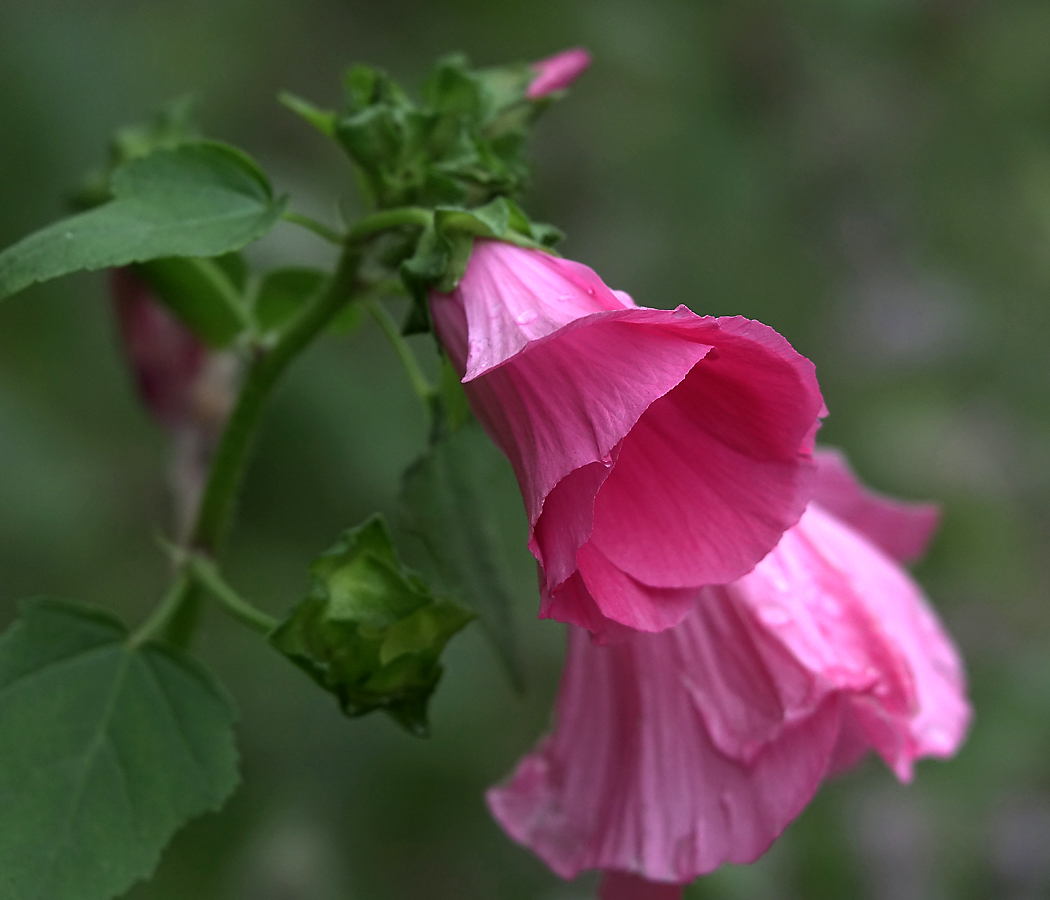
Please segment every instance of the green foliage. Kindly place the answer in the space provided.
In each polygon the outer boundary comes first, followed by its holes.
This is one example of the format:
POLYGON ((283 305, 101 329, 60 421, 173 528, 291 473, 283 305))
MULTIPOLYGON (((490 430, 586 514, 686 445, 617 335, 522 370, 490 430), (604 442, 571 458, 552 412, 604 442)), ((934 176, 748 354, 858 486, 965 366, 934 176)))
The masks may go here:
POLYGON ((136 271, 152 289, 157 298, 170 308, 195 334, 213 347, 226 347, 251 324, 244 302, 243 295, 247 271, 243 261, 237 253, 213 259, 174 257, 152 260, 135 266, 136 271))
POLYGON ((377 516, 346 532, 338 543, 315 561, 311 569, 311 590, 270 637, 274 646, 306 671, 319 685, 336 696, 345 714, 357 717, 381 708, 413 734, 422 736, 428 733, 427 704, 443 672, 439 659, 446 642, 474 617, 450 601, 434 597, 421 579, 400 563, 383 519, 377 516))
POLYGON ((420 539, 427 551, 437 584, 477 613, 516 686, 522 684, 522 670, 513 624, 513 595, 507 585, 512 582, 501 527, 508 509, 520 508, 520 496, 508 463, 473 420, 445 436, 404 474, 401 498, 403 528, 420 539))
MULTIPOLYGON (((329 276, 323 271, 307 267, 286 267, 270 271, 263 277, 255 298, 254 315, 256 326, 263 332, 271 332, 279 330, 313 297, 326 285, 329 276)), ((352 331, 361 320, 360 304, 350 303, 329 326, 330 331, 342 334, 352 331)))
POLYGON ((133 159, 116 169, 111 180, 113 199, 103 205, 48 226, 0 253, 0 300, 30 285, 79 270, 93 270, 170 257, 215 257, 238 250, 267 232, 283 212, 285 199, 275 199, 266 177, 246 155, 224 144, 200 142, 159 149, 144 158, 133 159))
POLYGON ((188 656, 156 644, 133 645, 122 623, 106 612, 62 601, 40 600, 22 604, 22 618, 0 638, 0 793, 4 826, 0 830, 0 896, 14 900, 108 900, 154 870, 164 845, 187 819, 221 806, 238 783, 231 703, 211 676, 188 656))
POLYGON ((171 101, 161 107, 149 121, 125 126, 117 130, 110 142, 108 165, 104 170, 95 173, 73 197, 72 202, 77 209, 89 209, 112 199, 110 180, 114 171, 128 161, 147 156, 157 149, 172 148, 184 143, 196 141, 201 138, 197 122, 198 98, 192 94, 171 101))
POLYGON ((413 100, 384 72, 364 65, 354 66, 344 75, 345 112, 339 113, 321 110, 293 95, 281 96, 286 105, 324 133, 335 137, 356 165, 364 189, 376 207, 457 205, 469 208, 483 204, 498 196, 517 197, 526 183, 525 144, 536 115, 549 104, 547 100, 528 100, 524 93, 534 73, 527 64, 473 71, 464 57, 456 55, 440 60, 423 84, 420 103, 413 100))

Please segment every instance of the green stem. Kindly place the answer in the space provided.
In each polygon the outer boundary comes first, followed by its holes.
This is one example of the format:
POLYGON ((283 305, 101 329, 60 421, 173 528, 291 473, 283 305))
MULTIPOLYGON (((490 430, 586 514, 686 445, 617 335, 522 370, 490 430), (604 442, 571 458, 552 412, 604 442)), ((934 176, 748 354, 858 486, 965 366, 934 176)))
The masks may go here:
POLYGON ((425 228, 433 222, 433 214, 431 210, 420 207, 403 207, 377 212, 363 219, 351 228, 348 234, 349 241, 358 241, 385 230, 405 225, 413 225, 425 228))
POLYGON ((423 404, 426 411, 431 412, 436 392, 426 377, 415 356, 394 320, 384 306, 374 299, 370 298, 364 302, 367 309, 379 325, 395 350, 412 386, 414 391, 423 404))
POLYGON ((318 235, 324 239, 336 245, 343 245, 343 236, 333 229, 310 216, 292 211, 285 211, 282 215, 283 220, 300 226, 318 235))
MULTIPOLYGON (((290 322, 271 349, 258 348, 246 375, 235 406, 216 450, 190 542, 192 548, 209 556, 215 556, 228 529, 250 449, 267 401, 279 379, 288 366, 343 308, 352 295, 361 251, 354 243, 347 243, 335 272, 324 289, 290 322)), ((192 636, 202 601, 199 593, 191 590, 184 595, 168 625, 166 635, 169 641, 177 646, 186 646, 192 636)))
POLYGON ((131 636, 130 643, 131 647, 137 647, 149 640, 164 628, 183 605, 188 597, 192 592, 193 582, 189 574, 182 568, 164 598, 144 624, 131 636))
POLYGON ((360 254, 357 248, 347 245, 334 274, 325 289, 296 316, 269 350, 258 349, 246 376, 237 401, 215 453, 191 542, 193 547, 210 555, 215 555, 225 535, 242 478, 246 460, 265 405, 277 382, 287 367, 342 309, 352 295, 360 254))
MULTIPOLYGON (((362 243, 382 231, 403 226, 427 227, 433 220, 432 212, 423 208, 408 207, 378 212, 362 220, 340 241, 343 250, 336 269, 323 290, 303 308, 281 333, 272 348, 256 347, 237 400, 215 452, 190 542, 190 551, 209 557, 216 556, 229 527, 251 446, 268 399, 287 367, 338 314, 350 300, 356 286, 362 243)), ((192 637, 203 599, 190 578, 174 598, 169 597, 170 606, 161 623, 168 640, 176 646, 186 646, 192 637)))
POLYGON ((214 597, 231 616, 255 630, 265 635, 269 634, 279 625, 280 621, 242 598, 222 577, 213 563, 203 557, 195 556, 189 560, 188 568, 194 579, 214 597))

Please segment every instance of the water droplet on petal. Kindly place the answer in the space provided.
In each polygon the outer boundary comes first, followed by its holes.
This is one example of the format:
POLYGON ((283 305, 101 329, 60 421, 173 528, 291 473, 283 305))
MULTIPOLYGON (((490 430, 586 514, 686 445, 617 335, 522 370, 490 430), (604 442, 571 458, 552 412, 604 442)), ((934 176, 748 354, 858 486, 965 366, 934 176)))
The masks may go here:
POLYGON ((537 313, 533 310, 524 310, 517 315, 515 321, 521 325, 526 325, 537 319, 537 313))

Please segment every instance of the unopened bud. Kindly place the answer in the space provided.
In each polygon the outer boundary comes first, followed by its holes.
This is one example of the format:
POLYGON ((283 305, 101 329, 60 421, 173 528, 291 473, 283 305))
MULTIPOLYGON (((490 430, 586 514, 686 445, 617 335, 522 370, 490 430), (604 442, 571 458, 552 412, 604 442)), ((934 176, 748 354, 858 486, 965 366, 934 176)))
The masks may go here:
POLYGON ((586 49, 577 47, 566 50, 547 58, 535 62, 531 65, 537 74, 526 90, 526 98, 531 99, 538 99, 569 87, 591 64, 591 56, 586 49))

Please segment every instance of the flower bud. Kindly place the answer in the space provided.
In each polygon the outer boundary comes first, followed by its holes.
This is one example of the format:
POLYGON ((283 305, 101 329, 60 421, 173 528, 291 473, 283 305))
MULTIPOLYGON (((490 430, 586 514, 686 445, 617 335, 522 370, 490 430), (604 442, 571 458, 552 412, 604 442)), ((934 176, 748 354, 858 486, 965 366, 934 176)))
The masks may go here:
POLYGON ((591 57, 587 50, 578 47, 566 50, 547 58, 535 62, 531 65, 537 74, 526 90, 526 97, 532 100, 539 99, 555 92, 568 88, 590 65, 591 57))

